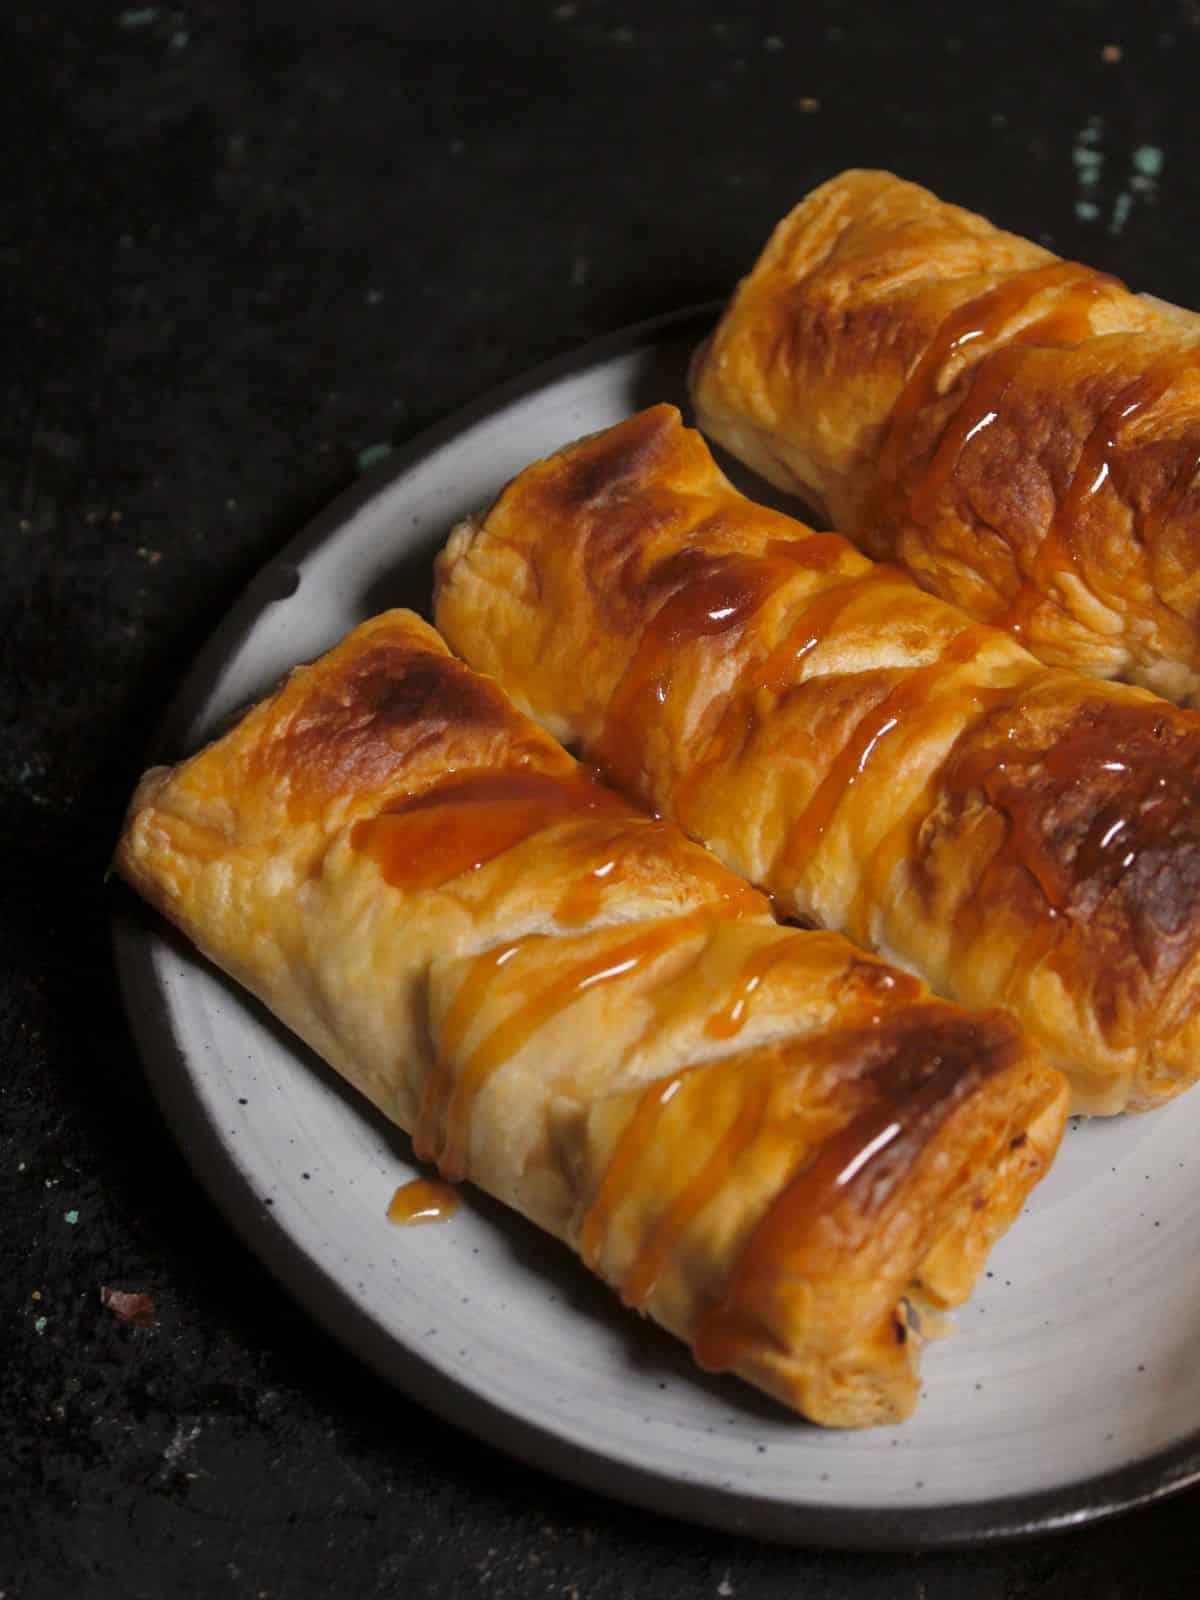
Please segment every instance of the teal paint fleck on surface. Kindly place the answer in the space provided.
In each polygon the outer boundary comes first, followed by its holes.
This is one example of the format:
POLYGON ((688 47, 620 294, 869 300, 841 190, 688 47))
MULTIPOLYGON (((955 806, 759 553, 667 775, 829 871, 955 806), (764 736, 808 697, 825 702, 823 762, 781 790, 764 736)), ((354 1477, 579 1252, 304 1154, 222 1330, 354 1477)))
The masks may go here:
POLYGON ((1163 169, 1164 157, 1162 150, 1155 145, 1142 145, 1134 150, 1132 158, 1133 166, 1138 173, 1147 178, 1157 177, 1163 169))
POLYGON ((43 1334, 47 1325, 47 1319, 44 1315, 38 1317, 35 1321, 34 1326, 36 1331, 39 1335, 43 1334))
POLYGON ((1133 203, 1131 194, 1124 191, 1117 196, 1109 226, 1109 232, 1113 235, 1118 235, 1122 232, 1131 212, 1133 203))
POLYGON ((79 1213, 77 1209, 70 1209, 64 1215, 65 1222, 73 1226, 79 1221, 79 1213))
POLYGON ((359 470, 365 472, 386 458, 393 453, 393 447, 387 443, 376 443, 368 446, 359 451, 356 459, 359 470))
POLYGON ((119 24, 122 28, 131 29, 147 26, 155 21, 158 15, 158 8, 152 6, 133 9, 128 9, 120 13, 118 20, 119 24))
POLYGON ((1076 217, 1083 221, 1094 221, 1100 216, 1100 208, 1090 196, 1096 192, 1101 184, 1104 162, 1104 152, 1097 147, 1100 141, 1100 119, 1093 116, 1078 134, 1070 153, 1078 187, 1074 210, 1076 217))

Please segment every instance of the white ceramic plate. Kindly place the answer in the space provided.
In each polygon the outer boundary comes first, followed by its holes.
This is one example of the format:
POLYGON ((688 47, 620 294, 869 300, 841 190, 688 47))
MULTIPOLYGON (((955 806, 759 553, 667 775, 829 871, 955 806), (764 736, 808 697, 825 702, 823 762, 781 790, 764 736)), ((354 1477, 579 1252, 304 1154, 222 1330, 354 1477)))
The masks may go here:
MULTIPOLYGON (((1075 1524, 1157 1496, 1200 1478, 1200 1282, 1193 1229, 1200 1203, 1200 1091, 1153 1116, 1071 1126, 1055 1169, 999 1249, 955 1336, 925 1350, 923 1400, 910 1423, 866 1432, 826 1432, 797 1421, 734 1380, 707 1380, 671 1339, 621 1309, 563 1248, 488 1201, 472 1195, 449 1225, 399 1230, 384 1219, 392 1191, 415 1172, 409 1146, 255 1005, 130 903, 118 919, 117 950, 130 1016, 155 1089, 185 1152, 233 1224, 313 1317, 381 1373, 449 1419, 549 1471, 646 1507, 779 1540, 832 1545, 953 1544, 1075 1524)), ((397 602, 428 610, 431 556, 456 518, 484 504, 528 461, 657 399, 682 401, 685 359, 712 314, 702 309, 637 329, 550 367, 387 460, 257 578, 197 663, 167 719, 158 753, 180 756, 298 661, 315 656, 365 616, 397 602)))

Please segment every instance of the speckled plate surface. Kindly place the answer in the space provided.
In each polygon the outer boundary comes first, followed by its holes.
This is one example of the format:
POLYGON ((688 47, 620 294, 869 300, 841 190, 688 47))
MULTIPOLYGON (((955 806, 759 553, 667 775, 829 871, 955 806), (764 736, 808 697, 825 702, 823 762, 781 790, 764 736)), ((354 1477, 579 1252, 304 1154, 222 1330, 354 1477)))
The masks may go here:
MULTIPOLYGON (((192 1164, 234 1226, 314 1318, 376 1369, 430 1407, 503 1449, 592 1488, 667 1513, 799 1544, 902 1546, 964 1543, 1070 1526, 1164 1494, 1200 1478, 1200 1281, 1192 1232, 1200 1209, 1200 1091, 1149 1117, 1070 1125, 1058 1163, 991 1260, 989 1273, 950 1337, 924 1352, 924 1395, 915 1418, 901 1427, 835 1434, 799 1422, 735 1381, 706 1379, 673 1340, 631 1315, 556 1242, 474 1193, 446 1226, 397 1229, 384 1216, 394 1188, 416 1172, 407 1139, 380 1119, 266 1014, 149 917, 127 905, 117 924, 118 962, 132 1023, 162 1107, 192 1164)), ((682 401, 685 359, 712 314, 702 309, 631 331, 550 367, 387 459, 255 580, 198 661, 170 712, 155 753, 170 759, 192 748, 297 661, 314 657, 362 618, 393 603, 429 610, 430 560, 456 518, 484 504, 527 461, 657 399, 682 401)))

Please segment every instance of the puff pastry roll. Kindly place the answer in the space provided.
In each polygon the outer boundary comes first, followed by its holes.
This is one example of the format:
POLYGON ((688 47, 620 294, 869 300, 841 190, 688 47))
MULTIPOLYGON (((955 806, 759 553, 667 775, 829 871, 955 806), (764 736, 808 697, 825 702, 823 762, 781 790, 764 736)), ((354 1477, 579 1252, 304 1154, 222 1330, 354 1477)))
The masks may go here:
POLYGON ((1200 718, 1137 689, 1042 666, 1012 638, 919 589, 894 567, 873 565, 844 540, 752 503, 729 485, 698 434, 683 428, 675 408, 661 405, 525 470, 485 516, 458 527, 439 561, 438 622, 452 646, 641 801, 670 816, 739 873, 772 892, 781 913, 845 932, 964 1004, 1008 1006, 1072 1080, 1075 1109, 1096 1114, 1146 1108, 1179 1092, 1200 1073, 1200 718))
POLYGON ((1010 628, 1045 662, 1143 685, 1184 704, 1200 697, 1200 318, 1129 291, 1119 280, 1054 255, 887 173, 850 170, 815 190, 781 222, 693 367, 693 392, 701 427, 776 485, 799 495, 875 558, 898 561, 925 587, 981 619, 1010 628))
POLYGON ((780 928, 763 898, 669 824, 644 815, 593 778, 409 613, 391 612, 365 624, 192 760, 146 774, 130 808, 116 863, 127 880, 403 1128, 451 1180, 468 1177, 574 1247, 625 1299, 689 1341, 704 1367, 733 1370, 818 1421, 849 1426, 902 1419, 915 1403, 918 1337, 908 1307, 953 1305, 965 1298, 988 1252, 1054 1154, 1067 1090, 1004 1013, 967 1014, 834 935, 780 928))

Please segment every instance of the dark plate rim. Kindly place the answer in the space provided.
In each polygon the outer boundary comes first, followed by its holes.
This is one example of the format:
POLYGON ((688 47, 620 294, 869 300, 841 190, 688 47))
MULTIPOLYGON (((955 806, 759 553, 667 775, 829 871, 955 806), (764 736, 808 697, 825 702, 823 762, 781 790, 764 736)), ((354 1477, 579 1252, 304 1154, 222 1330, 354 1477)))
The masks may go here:
MULTIPOLYGON (((618 1476, 607 1456, 587 1454, 534 1421, 514 1415, 431 1367, 366 1312, 266 1210, 191 1087, 189 1064, 155 973, 153 953, 161 936, 150 916, 128 897, 113 915, 113 946, 120 987, 131 1030, 157 1103, 186 1160, 228 1223, 283 1287, 332 1338, 411 1399, 505 1454, 605 1497, 732 1533, 799 1547, 875 1550, 961 1548, 1064 1532, 1153 1502, 1200 1482, 1200 1433, 1116 1469, 1061 1486, 984 1501, 886 1508, 809 1504, 792 1507, 747 1491, 687 1483, 647 1468, 622 1466, 618 1476)), ((721 303, 713 301, 662 314, 595 340, 533 369, 423 432, 357 480, 299 533, 256 575, 199 652, 157 729, 150 754, 177 747, 210 693, 225 660, 286 588, 289 569, 323 544, 363 506, 471 426, 555 382, 696 324, 697 332, 716 318, 721 303)))

